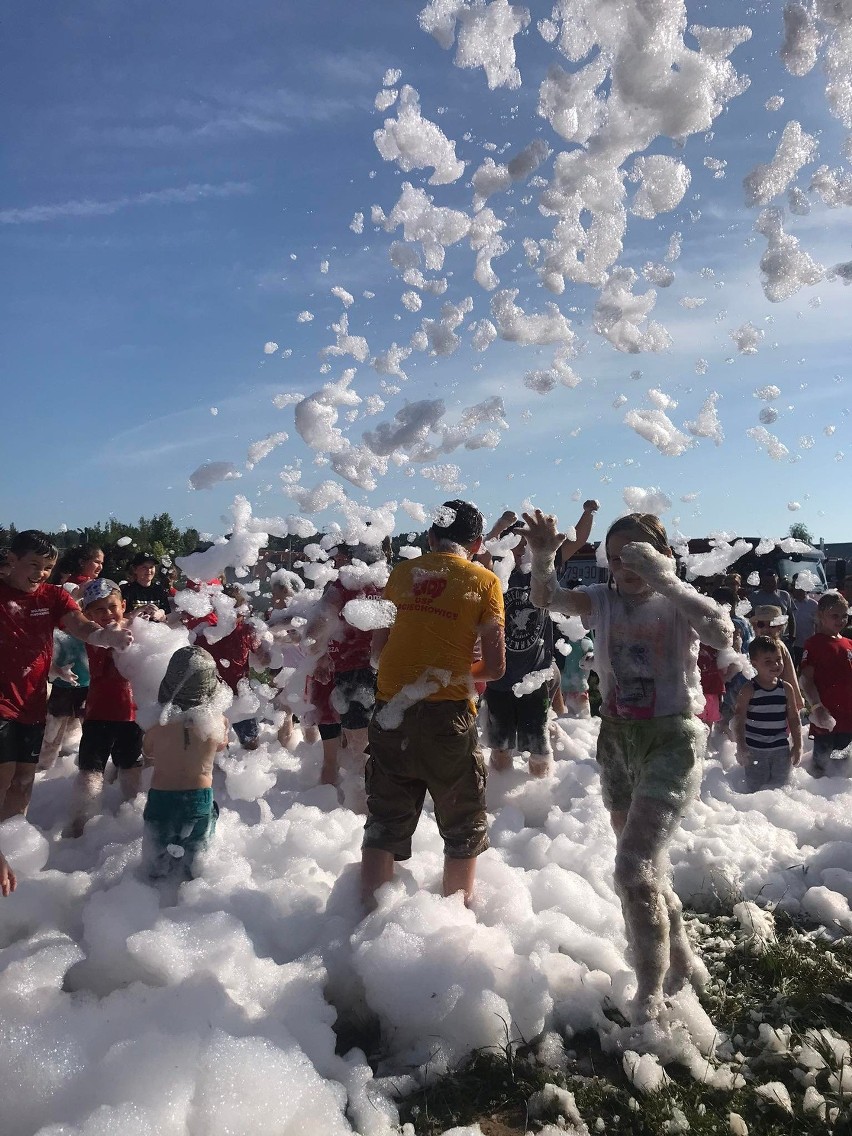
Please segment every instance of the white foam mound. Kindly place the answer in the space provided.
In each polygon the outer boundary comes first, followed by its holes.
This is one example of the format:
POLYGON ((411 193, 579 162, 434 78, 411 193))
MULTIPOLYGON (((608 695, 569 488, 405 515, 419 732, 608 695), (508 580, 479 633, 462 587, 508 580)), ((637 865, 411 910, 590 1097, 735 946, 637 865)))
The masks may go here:
MULTIPOLYGON (((197 879, 166 900, 138 874, 143 797, 126 805, 110 795, 79 841, 61 840, 75 773, 72 761, 38 777, 30 817, 0 825, 0 843, 19 875, 18 891, 0 903, 0 1015, 14 1040, 0 1066, 4 1135, 133 1133, 324 1132, 388 1136, 395 1131, 395 1107, 359 1049, 335 1056, 334 1021, 382 1030, 383 1076, 445 1069, 479 1046, 500 1046, 506 1037, 598 1029, 606 1045, 619 1044, 603 1008, 610 1002, 625 1011, 634 988, 612 876, 614 845, 593 756, 597 721, 559 721, 553 778, 530 781, 523 764, 488 781, 491 848, 479 858, 473 908, 440 896, 444 850, 429 803, 415 837, 413 855, 379 893, 377 912, 362 920, 356 872, 364 816, 341 806, 333 789, 318 786, 321 745, 282 749, 264 725, 258 751, 223 753, 214 779, 221 820, 197 879)), ((772 938, 767 903, 818 919, 836 936, 852 930, 852 850, 847 821, 852 795, 850 782, 813 780, 804 761, 786 789, 745 795, 730 745, 708 760, 700 799, 689 810, 671 845, 675 887, 685 901, 700 906, 721 901, 733 906, 758 951, 772 938)), ((730 1089, 731 1070, 707 1064, 715 1029, 694 999, 677 1002, 678 1029, 663 1042, 648 1035, 627 1062, 638 1091, 649 1092, 664 1085, 663 1066, 674 1060, 730 1089)), ((344 767, 342 790, 357 808, 358 775, 344 767)))

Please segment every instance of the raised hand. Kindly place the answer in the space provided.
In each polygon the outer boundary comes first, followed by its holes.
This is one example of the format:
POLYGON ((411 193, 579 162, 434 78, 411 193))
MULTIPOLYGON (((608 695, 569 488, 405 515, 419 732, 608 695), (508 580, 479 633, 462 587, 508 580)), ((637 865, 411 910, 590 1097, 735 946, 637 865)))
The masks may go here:
POLYGON ((146 603, 128 614, 128 619, 133 619, 140 618, 147 621, 156 622, 160 622, 166 620, 166 613, 156 605, 152 603, 146 603))
POLYGON ((567 539, 566 535, 558 530, 557 518, 551 514, 543 514, 541 510, 536 509, 533 514, 526 513, 522 514, 526 527, 521 534, 525 536, 533 553, 547 553, 554 554, 567 539))

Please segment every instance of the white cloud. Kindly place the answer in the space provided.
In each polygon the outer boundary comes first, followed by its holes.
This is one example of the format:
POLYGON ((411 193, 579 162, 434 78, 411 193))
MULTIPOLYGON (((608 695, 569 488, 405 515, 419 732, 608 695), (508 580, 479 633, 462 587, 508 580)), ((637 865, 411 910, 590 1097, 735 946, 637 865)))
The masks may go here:
POLYGON ((0 224, 11 225, 42 223, 64 218, 81 218, 111 215, 129 208, 152 205, 192 204, 205 199, 219 199, 250 194, 254 189, 248 182, 226 182, 219 185, 193 183, 180 187, 175 187, 105 200, 81 199, 71 200, 51 205, 39 205, 0 211, 0 224))

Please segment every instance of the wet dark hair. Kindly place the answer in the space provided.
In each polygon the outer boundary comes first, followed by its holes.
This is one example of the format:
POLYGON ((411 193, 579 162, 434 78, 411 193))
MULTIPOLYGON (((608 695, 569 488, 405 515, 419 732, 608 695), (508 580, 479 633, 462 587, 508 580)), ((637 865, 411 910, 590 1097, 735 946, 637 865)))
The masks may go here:
POLYGON ((712 593, 712 597, 717 603, 731 607, 734 611, 738 602, 733 588, 725 587, 717 587, 712 593))
POLYGON ((484 520, 482 514, 471 504, 462 500, 457 499, 443 503, 443 508, 452 511, 455 515, 452 523, 445 527, 434 522, 428 532, 435 541, 450 541, 464 547, 471 546, 482 537, 484 529, 484 520))
POLYGON ((20 557, 30 553, 46 557, 54 557, 58 556, 58 551, 48 535, 39 530, 26 530, 15 534, 7 551, 16 557, 20 557))
POLYGON ((758 655, 767 654, 781 654, 781 645, 779 641, 767 635, 757 635, 749 644, 747 649, 749 658, 752 662, 758 655))

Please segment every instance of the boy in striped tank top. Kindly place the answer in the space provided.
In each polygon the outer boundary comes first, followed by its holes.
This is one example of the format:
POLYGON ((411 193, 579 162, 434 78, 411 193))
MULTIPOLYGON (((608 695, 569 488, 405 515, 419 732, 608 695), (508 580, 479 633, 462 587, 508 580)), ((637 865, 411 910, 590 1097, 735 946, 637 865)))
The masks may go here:
POLYGON ((784 786, 788 780, 792 766, 800 764, 802 741, 801 725, 794 692, 789 682, 782 680, 784 662, 780 642, 767 635, 758 635, 749 645, 747 654, 757 674, 741 688, 737 701, 734 718, 734 730, 737 747, 737 762, 744 767, 746 785, 749 792, 784 786))

